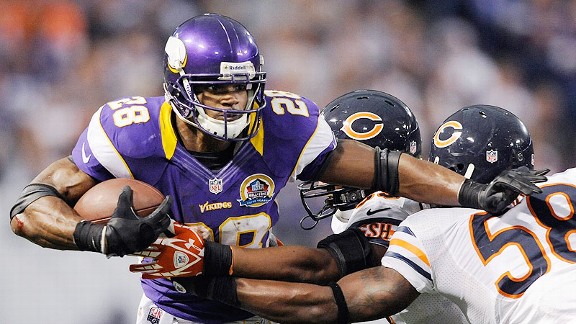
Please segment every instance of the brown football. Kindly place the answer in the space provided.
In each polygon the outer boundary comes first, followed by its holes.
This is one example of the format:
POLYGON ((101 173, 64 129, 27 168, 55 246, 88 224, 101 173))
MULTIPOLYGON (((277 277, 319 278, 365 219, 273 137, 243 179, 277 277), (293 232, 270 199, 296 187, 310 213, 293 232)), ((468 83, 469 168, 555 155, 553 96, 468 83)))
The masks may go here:
POLYGON ((116 208, 119 196, 122 190, 126 186, 131 186, 133 193, 133 203, 134 209, 137 215, 143 217, 149 215, 161 204, 165 197, 158 189, 144 182, 138 180, 127 178, 116 178, 101 182, 90 189, 76 202, 74 209, 85 219, 97 223, 106 224, 116 208))

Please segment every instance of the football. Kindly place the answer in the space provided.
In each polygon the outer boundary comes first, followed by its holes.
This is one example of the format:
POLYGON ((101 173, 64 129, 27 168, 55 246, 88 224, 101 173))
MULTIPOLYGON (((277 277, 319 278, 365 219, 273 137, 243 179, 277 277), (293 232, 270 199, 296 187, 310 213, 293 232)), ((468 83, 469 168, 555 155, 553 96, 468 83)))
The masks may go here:
POLYGON ((85 219, 96 223, 105 224, 109 221, 117 205, 119 196, 125 186, 130 186, 133 192, 133 203, 134 209, 137 215, 143 217, 149 215, 161 204, 165 197, 158 189, 144 182, 138 180, 127 178, 115 178, 99 183, 87 191, 75 204, 74 209, 85 219))

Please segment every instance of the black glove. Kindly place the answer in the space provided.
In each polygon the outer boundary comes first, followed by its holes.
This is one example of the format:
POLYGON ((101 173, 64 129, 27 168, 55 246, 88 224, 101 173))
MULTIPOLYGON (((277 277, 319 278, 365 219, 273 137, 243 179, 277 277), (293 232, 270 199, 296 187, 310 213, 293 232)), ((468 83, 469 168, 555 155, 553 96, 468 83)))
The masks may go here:
POLYGON ((520 168, 504 171, 488 184, 481 184, 468 179, 465 180, 460 190, 458 199, 461 206, 485 210, 493 214, 498 214, 505 210, 520 194, 529 195, 543 191, 534 184, 544 182, 548 179, 544 176, 550 171, 548 169, 542 170, 530 170, 526 167, 520 167, 520 168))
POLYGON ((80 250, 84 250, 98 252, 111 256, 122 256, 143 250, 156 240, 160 234, 166 230, 171 222, 168 212, 171 204, 171 197, 167 196, 157 209, 149 215, 145 217, 138 217, 133 209, 133 193, 130 187, 126 186, 122 191, 119 197, 117 206, 110 220, 107 225, 95 224, 88 221, 81 221, 76 227, 74 234, 74 239, 76 244, 80 250))

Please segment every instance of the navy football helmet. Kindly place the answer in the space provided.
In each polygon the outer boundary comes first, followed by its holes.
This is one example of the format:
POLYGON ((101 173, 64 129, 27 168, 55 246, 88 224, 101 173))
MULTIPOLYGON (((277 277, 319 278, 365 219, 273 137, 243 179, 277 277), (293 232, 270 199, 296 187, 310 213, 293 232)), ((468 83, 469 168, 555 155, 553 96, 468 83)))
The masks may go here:
POLYGON ((429 161, 439 164, 480 183, 488 183, 504 170, 525 166, 530 169, 534 169, 534 153, 532 139, 526 127, 518 117, 503 108, 489 105, 472 105, 459 110, 447 118, 436 131, 432 140, 429 161))
MULTIPOLYGON (((421 138, 419 125, 414 115, 407 105, 399 99, 387 93, 374 90, 356 90, 339 97, 332 101, 322 110, 321 115, 328 123, 337 139, 351 139, 368 145, 372 147, 378 147, 382 149, 397 150, 419 157, 421 153, 421 138)), ((306 229, 314 227, 319 220, 333 215, 343 222, 347 221, 353 208, 368 195, 371 191, 348 187, 337 186, 316 181, 302 182, 298 187, 303 205, 308 214, 301 222, 301 226, 306 229), (314 211, 312 198, 325 197, 323 206, 314 211), (312 227, 306 226, 302 223, 309 217, 314 221, 312 227)))
POLYGON ((166 42, 164 64, 164 85, 166 98, 171 104, 175 112, 181 119, 208 134, 222 140, 247 140, 255 135, 259 126, 260 114, 265 104, 264 93, 266 74, 262 70, 263 60, 253 37, 245 27, 231 18, 216 14, 205 14, 190 19, 179 25, 166 42), (245 109, 226 109, 201 104, 196 95, 205 87, 231 84, 248 90, 248 102, 245 109), (221 119, 210 117, 206 111, 211 111, 224 118, 221 119))

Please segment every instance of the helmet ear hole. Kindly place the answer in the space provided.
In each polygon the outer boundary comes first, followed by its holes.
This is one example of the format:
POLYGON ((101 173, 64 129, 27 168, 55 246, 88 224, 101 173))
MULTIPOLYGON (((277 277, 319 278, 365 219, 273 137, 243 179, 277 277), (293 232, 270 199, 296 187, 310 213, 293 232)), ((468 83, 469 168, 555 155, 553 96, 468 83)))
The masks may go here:
POLYGON ((459 172, 463 171, 465 169, 465 165, 463 163, 459 163, 456 165, 456 169, 458 169, 455 171, 459 172))

